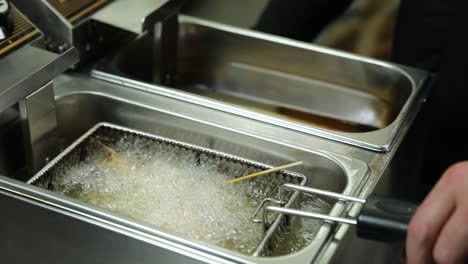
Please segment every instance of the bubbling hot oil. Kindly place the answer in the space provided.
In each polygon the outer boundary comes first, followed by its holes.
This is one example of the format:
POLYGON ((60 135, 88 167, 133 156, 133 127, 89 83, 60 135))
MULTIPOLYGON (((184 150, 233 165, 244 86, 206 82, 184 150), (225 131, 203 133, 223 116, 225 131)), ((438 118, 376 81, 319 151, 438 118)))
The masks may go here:
MULTIPOLYGON (((263 180, 247 181, 232 185, 227 183, 227 179, 251 173, 243 165, 227 171, 219 170, 215 162, 200 163, 199 157, 193 152, 186 151, 163 144, 150 144, 153 142, 143 139, 122 137, 110 146, 103 145, 103 150, 90 153, 84 161, 61 172, 53 178, 54 190, 65 195, 154 225, 169 231, 246 254, 252 254, 263 235, 262 225, 251 221, 250 216, 263 198, 273 196, 276 191, 273 181, 269 181, 267 176, 263 180), (117 151, 110 156, 109 149, 117 151)), ((299 236, 291 236, 285 243, 299 249, 310 241, 306 238, 311 235, 306 232, 299 236)), ((311 231, 300 224, 295 224, 291 232, 302 231, 311 231)))

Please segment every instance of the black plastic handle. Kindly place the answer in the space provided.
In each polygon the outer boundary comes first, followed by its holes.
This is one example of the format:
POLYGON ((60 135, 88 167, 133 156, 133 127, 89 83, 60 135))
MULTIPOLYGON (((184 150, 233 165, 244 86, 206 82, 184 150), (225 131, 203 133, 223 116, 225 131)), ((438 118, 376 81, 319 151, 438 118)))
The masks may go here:
POLYGON ((371 195, 367 200, 357 219, 357 235, 362 238, 390 242, 403 241, 406 237, 408 225, 418 206, 409 202, 390 198, 378 195, 371 195))

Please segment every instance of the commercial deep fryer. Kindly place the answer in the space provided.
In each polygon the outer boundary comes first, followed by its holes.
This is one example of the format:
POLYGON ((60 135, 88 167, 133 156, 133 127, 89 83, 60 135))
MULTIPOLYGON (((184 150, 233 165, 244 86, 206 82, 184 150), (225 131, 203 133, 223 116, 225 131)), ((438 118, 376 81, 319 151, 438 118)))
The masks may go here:
MULTIPOLYGON (((402 183, 396 175, 403 163, 398 163, 408 142, 404 141, 428 90, 429 74, 416 69, 375 60, 177 14, 182 1, 139 1, 139 6, 123 0, 15 1, 8 15, 15 27, 8 39, 0 43, 0 175, 0 207, 3 213, 0 222, 0 245, 5 263, 97 263, 102 262, 137 263, 282 263, 339 262, 348 260, 351 253, 386 246, 356 239, 349 226, 325 222, 320 225, 313 241, 298 252, 276 257, 248 256, 183 238, 150 225, 109 212, 26 183, 34 175, 77 139, 98 123, 106 122, 207 149, 274 166, 298 160, 304 160, 304 166, 293 170, 307 177, 307 186, 364 198, 375 191, 392 194, 392 187, 402 183), (232 95, 264 105, 290 108, 322 114, 326 117, 357 122, 359 114, 369 117, 362 122, 375 128, 365 132, 342 132, 312 124, 306 124, 251 107, 244 107, 219 99, 232 95), (278 97, 275 93, 281 91, 280 87, 290 87, 291 96, 278 97), (350 103, 335 111, 328 107, 339 104, 333 98, 350 103), (268 91, 273 91, 265 101, 258 98, 268 91), (303 100, 305 94, 313 100, 309 104, 303 100), (313 98, 322 98, 323 104, 313 98)), ((354 216, 360 207, 330 200, 333 208, 326 214, 336 217, 354 216)))

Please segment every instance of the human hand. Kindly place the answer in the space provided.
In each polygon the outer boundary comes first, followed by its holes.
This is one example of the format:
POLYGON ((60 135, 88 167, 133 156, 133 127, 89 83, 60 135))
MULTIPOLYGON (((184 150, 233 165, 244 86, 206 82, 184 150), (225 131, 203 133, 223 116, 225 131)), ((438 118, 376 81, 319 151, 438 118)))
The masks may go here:
POLYGON ((431 263, 434 261, 441 264, 456 263, 468 263, 468 161, 455 164, 444 173, 439 181, 417 210, 409 225, 406 244, 406 259, 409 264, 431 263))

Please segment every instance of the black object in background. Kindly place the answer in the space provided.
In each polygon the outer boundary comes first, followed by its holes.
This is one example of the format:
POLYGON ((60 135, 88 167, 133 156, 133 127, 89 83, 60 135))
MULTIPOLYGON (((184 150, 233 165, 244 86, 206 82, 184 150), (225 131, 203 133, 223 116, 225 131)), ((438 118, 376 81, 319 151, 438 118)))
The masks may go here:
POLYGON ((436 82, 421 115, 424 124, 424 146, 421 175, 423 183, 434 184, 446 169, 451 165, 459 161, 468 160, 468 145, 466 124, 468 120, 468 76, 465 65, 468 58, 468 18, 467 14, 468 2, 456 0, 402 0, 395 35, 393 58, 395 62, 428 70, 435 73, 438 77, 436 82))
POLYGON ((322 29, 345 11, 353 1, 349 0, 270 0, 258 21, 254 29, 262 32, 297 40, 311 42, 322 30, 322 29))

